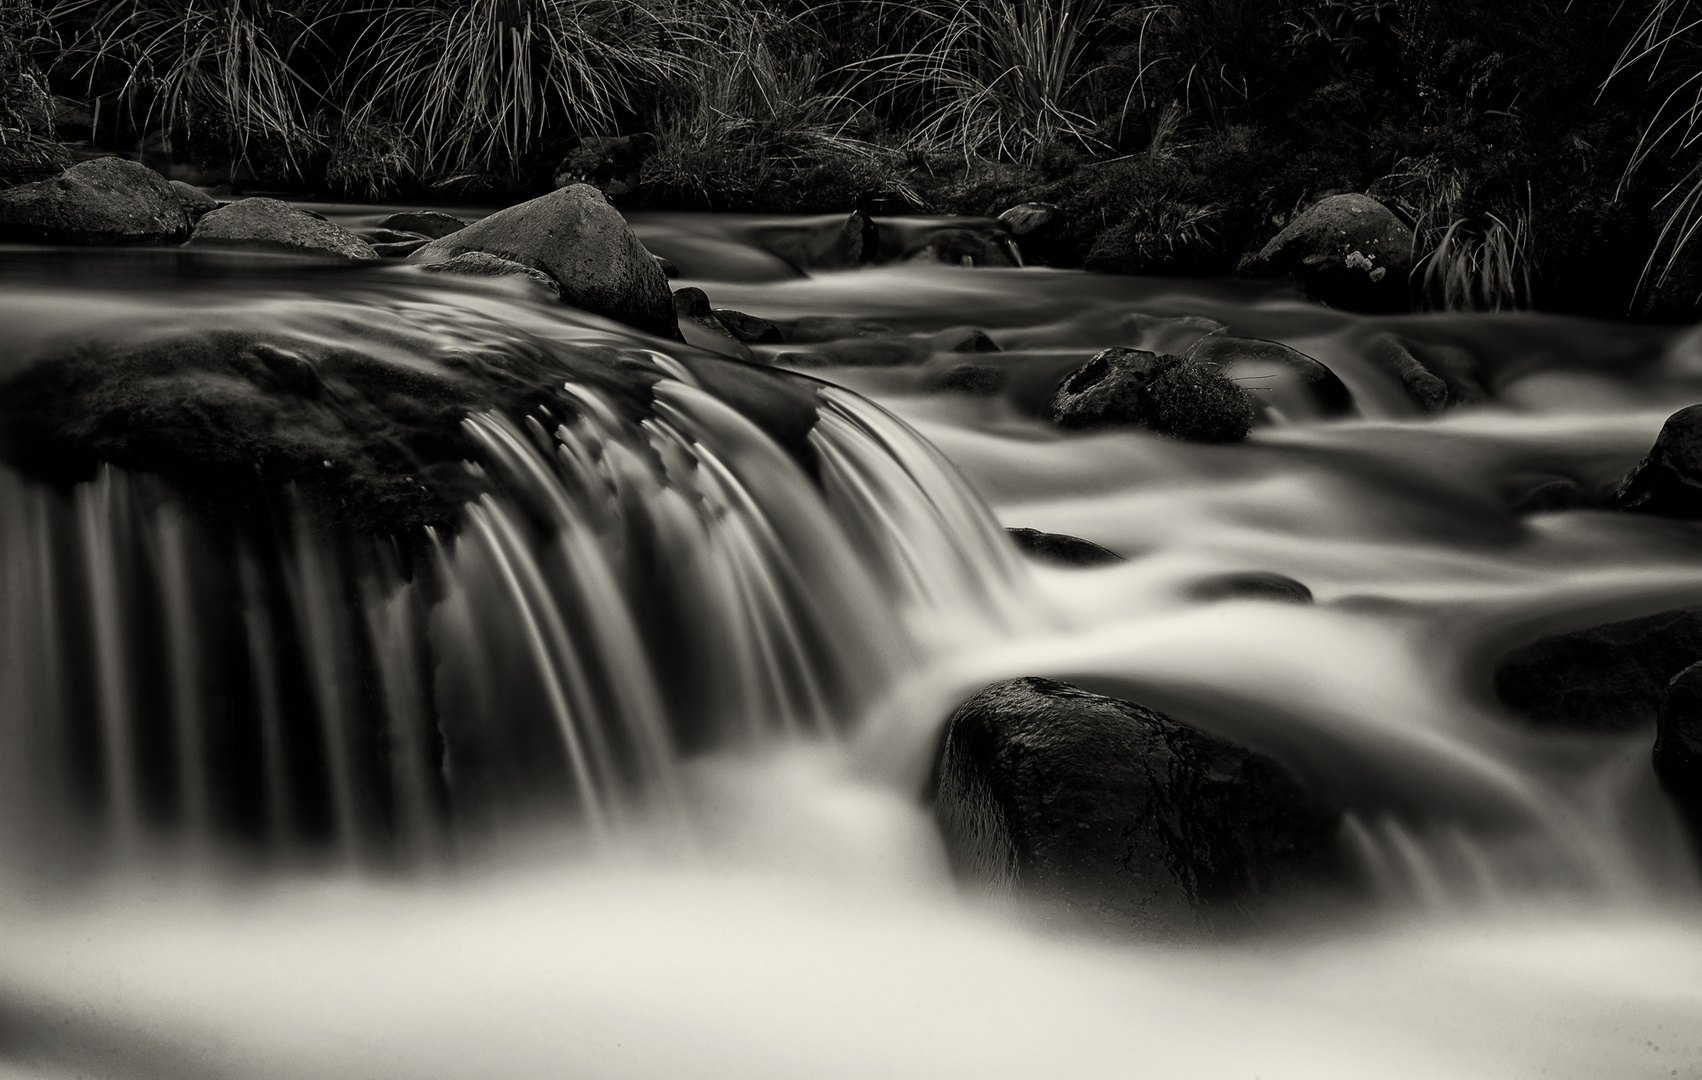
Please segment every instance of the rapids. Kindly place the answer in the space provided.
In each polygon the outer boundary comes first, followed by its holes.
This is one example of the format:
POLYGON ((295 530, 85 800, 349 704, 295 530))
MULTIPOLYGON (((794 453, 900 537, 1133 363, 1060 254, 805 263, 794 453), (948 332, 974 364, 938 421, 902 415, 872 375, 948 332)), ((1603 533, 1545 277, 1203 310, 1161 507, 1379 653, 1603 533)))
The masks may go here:
MULTIPOLYGON (((1668 413, 1702 398, 1702 335, 1535 315, 1360 317, 1323 309, 1271 285, 909 264, 803 275, 769 252, 774 234, 832 227, 824 220, 636 215, 634 229, 716 304, 778 320, 828 316, 871 321, 916 339, 977 326, 1001 351, 854 367, 775 345, 757 351, 830 383, 809 438, 815 473, 700 386, 690 351, 493 286, 456 288, 393 268, 313 269, 283 259, 15 250, 0 253, 0 376, 76 336, 256 324, 318 340, 364 326, 421 366, 444 339, 480 349, 596 344, 659 376, 656 415, 635 423, 594 386, 569 386, 578 416, 554 430, 495 412, 467 418, 477 468, 499 485, 409 553, 349 540, 303 509, 284 515, 268 543, 222 541, 150 475, 113 469, 58 487, 0 467, 0 813, 8 870, 0 895, 0 1072, 22 1076, 727 1077, 1702 1077, 1702 881, 1649 766, 1649 737, 1537 732, 1500 708, 1488 686, 1496 657, 1541 634, 1702 602, 1702 533, 1692 524, 1590 509, 1514 515, 1518 494, 1559 475, 1599 491, 1642 457, 1668 413), (1136 700, 1275 756, 1350 808, 1344 837, 1371 886, 1362 902, 1298 900, 1243 938, 1185 946, 1087 939, 1010 900, 955 889, 922 794, 945 716, 980 685, 1014 675, 1049 675, 1136 700), (1178 351, 1213 326, 1288 344, 1328 364, 1354 394, 1351 415, 1321 420, 1252 373, 1272 419, 1241 446, 1195 446, 1143 434, 1059 432, 1039 408, 1056 379, 1108 344, 1178 351), (1470 354, 1490 400, 1437 417, 1424 415, 1364 353, 1383 331, 1470 354), (1074 533, 1128 557, 1116 566, 1072 571, 1020 560, 997 526, 1074 533), (1275 570, 1307 584, 1315 607, 1191 598, 1211 574, 1275 570), (937 372, 967 359, 1005 372, 1002 396, 934 391, 937 372), (206 734, 221 700, 248 699, 254 728, 240 752, 206 734), (481 763, 468 799, 435 757, 481 763), (382 756, 348 749, 361 722, 388 732, 382 756)), ((354 226, 379 215, 348 206, 328 212, 354 226)))

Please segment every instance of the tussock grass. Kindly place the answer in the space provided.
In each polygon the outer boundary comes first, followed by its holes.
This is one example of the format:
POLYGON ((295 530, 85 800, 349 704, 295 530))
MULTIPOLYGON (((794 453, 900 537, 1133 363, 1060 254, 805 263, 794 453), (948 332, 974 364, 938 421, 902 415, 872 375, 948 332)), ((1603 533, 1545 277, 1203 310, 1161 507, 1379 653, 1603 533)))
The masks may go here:
POLYGON ((1415 276, 1419 301, 1432 309, 1495 311, 1524 309, 1532 304, 1532 214, 1528 193, 1526 207, 1473 212, 1468 203, 1468 181, 1458 170, 1446 167, 1434 157, 1399 162, 1398 171, 1376 181, 1369 190, 1406 215, 1414 227, 1415 276))
POLYGON ((908 136, 913 145, 930 150, 946 148, 971 156, 1031 163, 1061 145, 1102 151, 1106 146, 1099 123, 1078 108, 1077 95, 1095 69, 1090 63, 1096 41, 1109 25, 1105 0, 939 0, 916 7, 911 17, 921 25, 910 33, 926 46, 871 59, 887 94, 929 103, 908 136))
POLYGON ((299 171, 305 155, 321 141, 308 119, 308 107, 320 95, 291 65, 292 54, 313 35, 313 22, 263 0, 135 0, 117 5, 95 0, 70 0, 55 7, 54 17, 63 20, 89 19, 89 25, 72 49, 86 73, 114 63, 125 73, 121 94, 143 114, 143 127, 158 124, 168 137, 209 119, 226 127, 237 162, 245 161, 253 144, 264 141, 280 148, 290 168, 299 171))
POLYGON ((587 134, 611 129, 619 115, 636 111, 646 93, 697 74, 682 48, 698 31, 686 8, 650 6, 640 0, 398 0, 380 9, 357 54, 357 66, 368 73, 370 102, 351 113, 352 128, 374 130, 400 124, 419 151, 420 171, 452 180, 482 174, 515 175, 548 125, 587 134))

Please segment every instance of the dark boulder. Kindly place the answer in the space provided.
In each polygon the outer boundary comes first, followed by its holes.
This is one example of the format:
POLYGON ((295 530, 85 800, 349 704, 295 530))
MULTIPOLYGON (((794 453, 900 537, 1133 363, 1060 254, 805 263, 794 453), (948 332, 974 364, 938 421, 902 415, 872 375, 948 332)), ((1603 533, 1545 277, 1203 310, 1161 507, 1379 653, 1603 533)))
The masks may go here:
POLYGON ((1409 276, 1412 270, 1413 232, 1379 201, 1360 194, 1342 194, 1324 198, 1301 213, 1260 251, 1242 263, 1242 272, 1255 276, 1293 275, 1311 297, 1335 307, 1364 312, 1404 311, 1410 307, 1409 276))
POLYGON ((483 251, 545 272, 561 286, 565 302, 667 339, 680 338, 671 292, 662 269, 599 190, 584 184, 575 184, 496 213, 421 248, 410 257, 417 262, 442 262, 470 251, 483 251))
POLYGON ((1102 565, 1127 561, 1121 555, 1090 541, 1066 534, 1047 533, 1027 528, 1007 528, 1006 533, 1026 555, 1045 562, 1078 567, 1102 565))
POLYGON ((1061 426, 1071 428, 1135 426, 1187 441, 1228 444, 1246 438, 1253 420, 1253 408, 1240 388, 1210 365, 1126 348, 1113 348, 1104 350, 1066 377, 1053 398, 1053 419, 1061 426))
POLYGON ((201 217, 219 207, 218 201, 199 188, 179 180, 172 180, 170 183, 191 225, 197 223, 201 217))
POLYGON ((1652 755, 1654 771, 1662 786, 1677 805, 1695 843, 1702 848, 1702 662, 1690 665, 1674 676, 1662 697, 1652 755))
POLYGON ((1236 599, 1245 599, 1309 605, 1314 602, 1313 594, 1306 585, 1288 576, 1268 571, 1245 571, 1218 575, 1200 580, 1190 588, 1189 595, 1195 599, 1211 602, 1236 599))
POLYGON ((353 233, 313 212, 301 210, 276 199, 253 196, 206 213, 198 222, 188 243, 192 246, 228 247, 359 260, 379 258, 370 244, 353 233))
POLYGON ((1288 346, 1273 341, 1240 338, 1214 333, 1201 338, 1184 354, 1187 360, 1212 366, 1246 393, 1264 419, 1289 422, 1301 420, 1336 417, 1353 414, 1355 407, 1351 392, 1326 365, 1288 346))
POLYGON ((190 224, 177 190, 163 176, 140 164, 113 156, 79 163, 53 178, 0 190, 0 241, 87 245, 179 243, 188 235, 190 224))
POLYGON ((1008 372, 990 364, 954 364, 933 376, 929 384, 932 389, 944 392, 989 397, 1001 394, 1009 383, 1008 372))
POLYGON ((1702 520, 1702 405, 1692 405, 1673 414, 1667 419, 1647 456, 1626 476, 1615 497, 1615 505, 1622 510, 1690 520, 1702 520))
POLYGON ((477 251, 462 254, 444 262, 426 264, 419 269, 427 273, 471 276, 476 277, 522 277, 555 299, 561 299, 561 290, 556 281, 540 271, 513 261, 477 251))
POLYGON ((378 228, 420 235, 432 239, 440 239, 466 227, 467 222, 448 214, 432 211, 416 211, 391 214, 377 222, 378 228))
POLYGON ((1702 608, 1688 608, 1610 623, 1539 639, 1509 653, 1495 668, 1492 685, 1503 704, 1541 726, 1588 731, 1611 732, 1643 730, 1655 722, 1667 684, 1678 672, 1702 659, 1702 608))
POLYGON ((982 330, 972 327, 956 327, 929 335, 929 342, 935 350, 942 352, 981 354, 1001 351, 998 345, 982 330))
POLYGON ((1046 678, 1018 678, 985 688, 958 709, 948 724, 936 768, 934 810, 954 870, 961 880, 986 888, 1013 891, 1063 911, 1071 921, 1147 936, 1180 936, 1237 925, 1271 894, 1340 874, 1339 812, 1309 794, 1277 762, 1136 704, 1090 693, 1046 678))
POLYGON ((811 316, 776 323, 786 343, 793 344, 816 344, 844 340, 888 336, 894 333, 890 326, 871 321, 829 316, 811 316))

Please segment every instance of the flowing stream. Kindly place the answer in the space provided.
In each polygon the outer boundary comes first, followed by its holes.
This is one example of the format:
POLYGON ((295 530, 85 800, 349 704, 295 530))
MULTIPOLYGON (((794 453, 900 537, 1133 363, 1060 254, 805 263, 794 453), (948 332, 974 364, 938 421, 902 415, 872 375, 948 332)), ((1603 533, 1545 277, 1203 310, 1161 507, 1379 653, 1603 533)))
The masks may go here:
MULTIPOLYGON (((1702 535, 1693 524, 1587 508, 1515 515, 1519 495, 1558 477, 1603 492, 1643 456, 1668 413, 1702 398, 1702 335, 1536 315, 1352 317, 1272 287, 907 263, 805 275, 779 258, 834 222, 654 214, 634 227, 716 305, 779 320, 869 323, 852 342, 756 346, 757 357, 825 380, 805 448, 786 446, 720 399, 692 352, 499 286, 455 286, 395 268, 312 269, 283 260, 148 253, 0 252, 0 378, 73 343, 254 330, 320 343, 358 338, 371 355, 428 373, 459 357, 597 347, 654 383, 652 412, 635 420, 610 387, 568 378, 555 421, 488 410, 464 418, 470 471, 490 484, 448 527, 390 540, 360 536, 299 501, 271 506, 266 528, 225 529, 171 482, 109 465, 62 483, 0 466, 0 919, 0 1074, 23 1076, 720 1077, 1702 1077, 1702 925, 1693 857, 1648 764, 1651 736, 1542 732, 1504 710, 1489 688, 1496 658, 1543 634, 1702 602, 1702 535), (1342 833, 1366 895, 1290 902, 1256 932, 1188 945, 1103 940, 1051 924, 1042 912, 954 886, 923 794, 944 719, 979 686, 1014 675, 1048 675, 1138 701, 1272 755, 1348 810, 1342 833), (1110 344, 1179 352, 1215 329, 1285 343, 1329 365, 1353 401, 1325 411, 1267 371, 1236 372, 1264 403, 1246 444, 1202 447, 1137 432, 1060 432, 1043 409, 1058 378, 1110 344), (1467 360, 1484 401, 1428 416, 1370 356, 1389 332, 1467 360), (1116 550, 1127 562, 1074 570, 1022 559, 1000 526, 1070 533, 1116 550), (1202 582, 1244 570, 1283 573, 1311 589, 1315 605, 1199 598, 1202 582), (940 375, 967 362, 998 373, 1000 394, 940 390, 940 375), (982 330, 999 351, 955 352, 967 327, 982 330)), ((882 222, 900 240, 938 223, 882 222)))

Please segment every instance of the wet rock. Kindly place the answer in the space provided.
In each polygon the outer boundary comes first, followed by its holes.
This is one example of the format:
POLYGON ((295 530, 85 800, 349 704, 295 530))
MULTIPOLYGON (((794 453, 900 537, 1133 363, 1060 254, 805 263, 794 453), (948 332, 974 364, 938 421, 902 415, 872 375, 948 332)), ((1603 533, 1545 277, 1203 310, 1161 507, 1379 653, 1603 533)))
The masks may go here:
POLYGON ((598 189, 577 183, 496 213, 421 248, 410 257, 417 262, 441 262, 470 251, 480 251, 526 265, 550 275, 561 287, 565 302, 667 339, 678 339, 680 335, 666 275, 598 189))
POLYGON ((1212 367, 1174 356, 1166 356, 1124 348, 1105 349, 1065 378, 1053 398, 1053 419, 1067 429, 1133 425, 1186 441, 1213 443, 1237 442, 1248 436, 1254 410, 1242 390, 1212 367))
POLYGON ((419 268, 424 272, 434 274, 445 274, 481 277, 502 277, 517 276, 526 279, 555 299, 561 299, 561 289, 554 279, 531 267, 482 252, 474 251, 464 253, 444 262, 427 264, 419 268))
POLYGON ((1003 392, 1009 381, 1008 374, 1001 368, 989 365, 975 364, 959 364, 948 368, 936 375, 930 382, 931 388, 937 391, 978 396, 995 396, 1003 392))
POLYGON ((1053 265, 1062 261, 1062 242, 1068 221, 1062 208, 1054 204, 1041 202, 1026 202, 1006 210, 997 217, 1015 241, 1023 263, 1027 265, 1053 265))
POLYGON ((1351 392, 1327 366, 1311 357, 1278 342, 1240 338, 1214 333, 1198 339, 1185 355, 1188 360, 1214 367, 1225 377, 1243 389, 1263 416, 1281 422, 1352 415, 1355 407, 1351 392))
POLYGON ((1690 520, 1702 520, 1702 405, 1692 405, 1676 412, 1667 419, 1649 453, 1626 477, 1615 496, 1614 505, 1622 510, 1690 520))
POLYGON ((379 258, 372 246, 348 230, 326 220, 319 214, 298 209, 276 199, 252 196, 205 214, 198 222, 188 242, 191 246, 214 247, 237 247, 257 250, 360 260, 379 258))
POLYGON ((439 239, 465 228, 467 223, 458 217, 436 211, 417 211, 391 214, 379 221, 376 227, 424 236, 430 239, 439 239))
MULTIPOLYGON (((488 410, 558 422, 578 408, 561 388, 569 381, 596 389, 617 413, 635 422, 650 415, 653 385, 666 375, 643 354, 508 335, 446 339, 440 329, 361 309, 359 324, 341 314, 290 329, 257 327, 248 310, 239 308, 183 311, 170 330, 136 334, 132 327, 108 324, 85 340, 48 344, 0 378, 0 458, 26 474, 57 485, 87 480, 102 462, 157 475, 218 521, 270 521, 281 500, 299 497, 313 511, 365 534, 422 537, 425 525, 452 532, 487 481, 463 465, 476 457, 462 426, 467 415, 488 410)), ((814 386, 765 369, 696 356, 679 359, 702 387, 772 436, 807 469, 815 466, 808 435, 816 420, 814 386)))
POLYGON ((1090 541, 1066 534, 1048 533, 1026 528, 1007 528, 1006 533, 1025 554, 1045 562, 1080 567, 1101 565, 1126 561, 1121 555, 1090 541))
POLYGON ((178 193, 166 179, 142 164, 108 156, 80 163, 52 178, 0 191, 0 241, 86 245, 179 243, 188 235, 190 224, 178 193))
POLYGON ((1404 311, 1410 307, 1408 277, 1412 269, 1413 232, 1377 200, 1357 193, 1328 196, 1301 213, 1259 252, 1242 263, 1242 272, 1255 276, 1293 275, 1311 297, 1335 307, 1364 312, 1404 311))
POLYGON ((929 336, 929 343, 936 351, 974 354, 993 353, 1001 351, 998 345, 981 329, 970 327, 961 327, 945 330, 929 336))
POLYGON ((848 215, 839 233, 835 247, 835 254, 838 264, 844 266, 868 265, 877 261, 880 253, 880 237, 878 228, 869 214, 859 209, 848 215))
POLYGON ((1372 364, 1382 370, 1398 383, 1412 402, 1425 412, 1435 414, 1450 408, 1482 401, 1488 396, 1477 377, 1475 360, 1465 351, 1452 346, 1421 343, 1387 332, 1378 332, 1367 338, 1361 345, 1361 354, 1372 364))
POLYGON ((736 339, 746 344, 781 344, 784 340, 779 328, 765 319, 731 309, 718 308, 712 310, 715 316, 736 339))
POLYGON ((1270 893, 1339 873, 1339 812, 1310 795, 1276 762, 1134 703, 1091 694, 1064 683, 1042 678, 1021 678, 988 686, 959 708, 948 724, 936 770, 934 809, 955 872, 961 880, 995 890, 1012 890, 1062 911, 1067 919, 1146 936, 1183 936, 1239 923, 1270 893))
POLYGON ((1239 599, 1245 599, 1309 605, 1314 602, 1313 594, 1306 585, 1288 576, 1269 571, 1246 571, 1218 575, 1200 580, 1190 588, 1189 595, 1196 600, 1211 602, 1239 599))
POLYGON ((1689 608, 1605 624, 1543 638, 1510 652, 1496 667, 1492 679, 1496 695, 1508 707, 1541 726, 1603 732, 1643 730, 1655 722, 1666 685, 1680 671, 1702 659, 1702 608, 1689 608))
POLYGON ((755 358, 753 353, 727 329, 714 313, 707 296, 701 288, 690 287, 674 291, 674 303, 679 327, 687 342, 701 348, 747 361, 755 358))
POLYGON ((170 180, 170 185, 178 197, 179 202, 191 225, 197 222, 207 213, 217 209, 219 205, 218 201, 199 188, 179 180, 170 180))
POLYGON ((554 186, 559 189, 578 183, 586 183, 613 197, 625 196, 638 188, 644 161, 656 152, 657 138, 648 132, 629 135, 593 135, 584 137, 565 157, 555 172, 554 186))
POLYGON ((382 228, 366 230, 361 230, 356 233, 371 244, 391 244, 406 243, 418 240, 429 241, 430 238, 404 231, 382 228))
POLYGON ((1672 678, 1661 700, 1652 755, 1653 767, 1659 782, 1676 804, 1691 833, 1693 842, 1702 848, 1702 661, 1684 669, 1672 678))
POLYGON ((931 233, 922 245, 908 253, 906 257, 912 261, 932 261, 947 265, 981 267, 998 267, 1009 268, 1017 265, 1007 240, 1003 235, 964 228, 948 228, 931 233))

